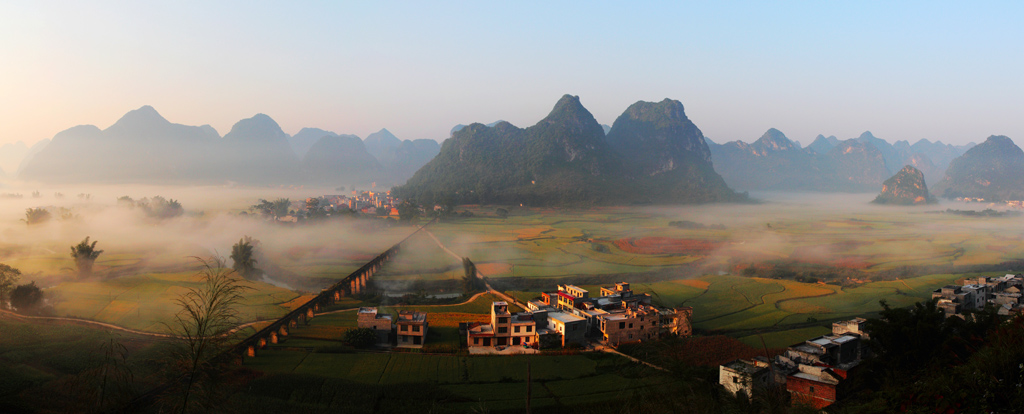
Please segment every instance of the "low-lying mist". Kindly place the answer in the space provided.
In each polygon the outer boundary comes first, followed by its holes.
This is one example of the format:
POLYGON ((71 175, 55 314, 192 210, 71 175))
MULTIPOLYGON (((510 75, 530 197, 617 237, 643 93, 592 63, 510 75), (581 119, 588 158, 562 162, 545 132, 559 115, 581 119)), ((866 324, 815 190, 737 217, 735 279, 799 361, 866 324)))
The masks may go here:
MULTIPOLYGON (((245 235, 259 240, 259 256, 272 263, 257 263, 272 279, 284 272, 292 280, 310 276, 330 279, 333 272, 340 278, 412 231, 408 228, 390 229, 380 220, 363 220, 351 218, 323 220, 313 224, 276 223, 247 212, 248 207, 263 199, 289 198, 295 200, 339 192, 329 189, 303 188, 109 186, 83 186, 79 187, 25 187, 0 190, 8 195, 0 199, 0 261, 22 269, 24 281, 35 280, 46 287, 75 276, 69 247, 87 237, 99 242, 95 248, 105 250, 97 261, 98 279, 121 276, 106 264, 129 258, 138 262, 121 270, 133 273, 183 271, 194 269, 196 265, 189 257, 224 257, 230 267, 231 247, 245 235), (177 217, 160 219, 148 216, 142 209, 118 204, 117 198, 126 195, 136 200, 160 196, 180 202, 185 212, 177 217), (46 208, 53 215, 50 220, 37 224, 26 224, 26 211, 30 208, 46 208), (319 265, 316 271, 303 272, 307 265, 319 265), (23 194, 18 199, 9 194, 23 194)), ((321 287, 319 280, 304 287, 310 290, 321 287)))

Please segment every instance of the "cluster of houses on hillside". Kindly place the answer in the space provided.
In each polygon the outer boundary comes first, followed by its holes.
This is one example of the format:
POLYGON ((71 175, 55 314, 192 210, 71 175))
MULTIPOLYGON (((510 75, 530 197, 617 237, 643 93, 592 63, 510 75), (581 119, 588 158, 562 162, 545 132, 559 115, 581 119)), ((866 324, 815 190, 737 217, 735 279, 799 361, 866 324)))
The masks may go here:
POLYGON ((999 315, 1010 315, 1024 312, 1024 303, 1022 303, 1022 290, 1024 290, 1024 275, 1007 274, 1001 277, 981 277, 966 279, 962 285, 948 285, 936 290, 932 294, 932 298, 938 300, 937 304, 945 313, 947 317, 953 316, 964 317, 967 311, 975 311, 984 309, 988 304, 998 307, 997 311, 999 315))
MULTIPOLYGON (((574 346, 585 346, 592 340, 614 345, 653 339, 666 335, 689 336, 692 331, 691 321, 692 311, 691 307, 666 308, 653 305, 649 294, 634 294, 628 283, 622 282, 601 290, 601 296, 591 298, 588 291, 573 285, 559 285, 557 291, 543 293, 539 299, 525 303, 526 311, 511 313, 509 302, 497 301, 490 304, 490 322, 469 322, 460 324, 460 332, 469 348, 490 348, 501 350, 508 347, 551 348, 574 346)), ((358 327, 373 329, 378 332, 379 344, 390 343, 393 334, 398 347, 423 347, 427 332, 427 313, 402 311, 393 325, 390 315, 378 315, 376 308, 360 308, 358 315, 358 327)))
POLYGON ((751 360, 736 360, 720 366, 719 382, 725 389, 734 394, 742 391, 749 396, 758 388, 778 387, 786 389, 794 404, 804 404, 820 409, 832 404, 845 393, 849 372, 860 364, 869 352, 866 341, 870 339, 869 335, 864 329, 865 319, 857 318, 852 320, 833 323, 832 334, 818 337, 791 346, 781 355, 776 356, 774 360, 763 357, 757 357, 751 360))

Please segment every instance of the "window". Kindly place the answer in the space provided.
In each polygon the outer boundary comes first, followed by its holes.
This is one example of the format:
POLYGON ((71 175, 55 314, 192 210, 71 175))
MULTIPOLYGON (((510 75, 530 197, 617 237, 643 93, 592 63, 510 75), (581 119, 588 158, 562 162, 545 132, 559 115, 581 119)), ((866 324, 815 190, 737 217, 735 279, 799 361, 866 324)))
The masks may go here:
POLYGON ((420 332, 420 326, 418 325, 413 325, 412 327, 412 331, 415 332, 420 332))
POLYGON ((479 345, 479 339, 481 338, 473 338, 473 341, 474 345, 479 345))
POLYGON ((644 321, 644 317, 642 315, 640 318, 641 323, 642 322, 644 321))
POLYGON ((632 329, 633 327, 633 323, 629 323, 629 328, 632 329))
POLYGON ((733 383, 737 383, 737 384, 741 382, 739 377, 735 376, 733 378, 733 383))
POLYGON ((532 332, 532 326, 528 326, 530 325, 526 326, 526 332, 532 332))
POLYGON ((400 325, 400 331, 406 332, 407 330, 408 332, 408 325, 400 325))
POLYGON ((619 329, 625 329, 625 322, 620 322, 619 325, 619 329))
POLYGON ((809 392, 814 394, 815 390, 814 386, 810 386, 809 388, 809 392))
POLYGON ((505 317, 499 317, 501 318, 497 318, 497 323, 501 324, 505 324, 509 322, 509 318, 505 317))
POLYGON ((506 327, 498 327, 497 332, 501 334, 509 333, 508 332, 508 328, 506 327))
POLYGON ((633 339, 633 334, 630 334, 628 335, 629 339, 633 339))
POLYGON ((521 327, 519 326, 514 326, 514 333, 520 333, 521 327))

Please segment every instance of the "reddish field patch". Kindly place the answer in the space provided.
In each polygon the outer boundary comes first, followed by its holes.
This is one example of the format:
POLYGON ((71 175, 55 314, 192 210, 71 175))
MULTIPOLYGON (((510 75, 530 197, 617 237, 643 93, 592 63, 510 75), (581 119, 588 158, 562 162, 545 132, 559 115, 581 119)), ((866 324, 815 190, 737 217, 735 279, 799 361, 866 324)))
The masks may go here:
POLYGON ((645 237, 643 238, 627 238, 614 241, 615 246, 621 250, 629 253, 640 254, 688 254, 703 253, 719 248, 719 243, 705 240, 687 239, 679 239, 663 237, 645 237))

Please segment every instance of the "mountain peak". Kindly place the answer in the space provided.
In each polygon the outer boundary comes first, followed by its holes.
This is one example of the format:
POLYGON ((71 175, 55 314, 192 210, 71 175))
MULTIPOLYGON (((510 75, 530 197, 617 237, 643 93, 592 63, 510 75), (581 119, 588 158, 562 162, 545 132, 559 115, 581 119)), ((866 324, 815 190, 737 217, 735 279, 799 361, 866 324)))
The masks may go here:
POLYGON ((873 135, 870 131, 865 131, 857 138, 862 139, 879 139, 873 135))
POLYGON ((388 147, 397 147, 402 141, 385 128, 383 128, 378 131, 367 136, 364 141, 368 143, 373 142, 379 142, 388 147))
POLYGON ((255 139, 261 141, 287 140, 288 136, 272 118, 262 113, 258 113, 252 117, 238 121, 224 138, 230 141, 236 139, 255 139))
POLYGON ((924 204, 932 204, 937 201, 929 194, 925 181, 924 174, 916 168, 910 165, 906 165, 898 172, 883 183, 882 190, 878 197, 872 203, 881 204, 913 205, 924 204))
POLYGON ((137 109, 128 112, 117 121, 112 127, 124 128, 143 127, 143 128, 161 124, 169 124, 169 122, 158 113, 152 106, 145 105, 137 109))
POLYGON ((552 122, 564 119, 570 119, 591 118, 596 125, 596 120, 581 103, 579 97, 566 94, 560 98, 548 115, 543 121, 552 122))
POLYGON ((795 143, 787 138, 782 132, 774 128, 770 128, 753 144, 760 147, 763 150, 784 151, 798 149, 795 143))
POLYGON ((983 144, 1006 146, 1011 145, 1016 146, 1014 142, 1009 137, 1002 135, 992 135, 986 139, 986 140, 983 144))

